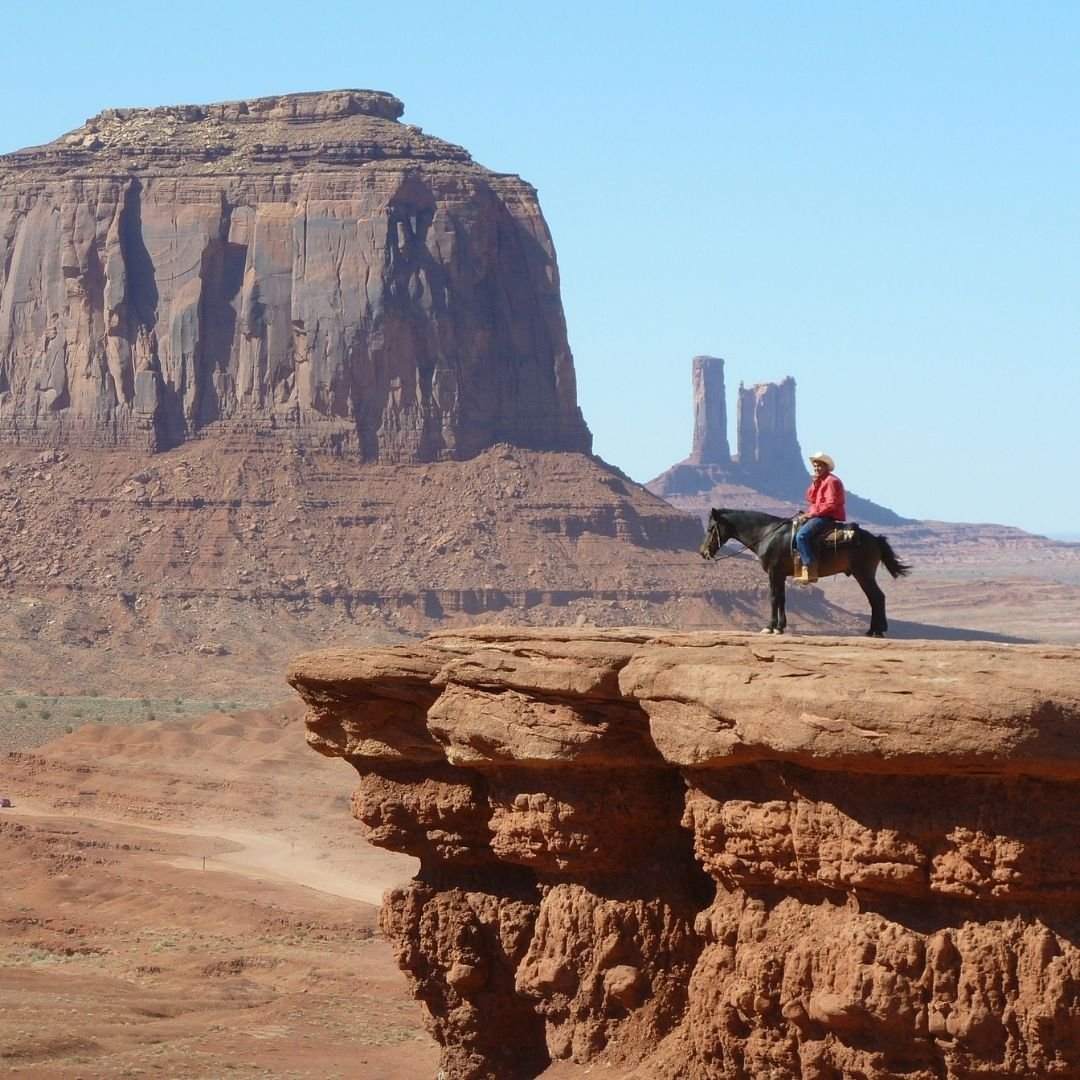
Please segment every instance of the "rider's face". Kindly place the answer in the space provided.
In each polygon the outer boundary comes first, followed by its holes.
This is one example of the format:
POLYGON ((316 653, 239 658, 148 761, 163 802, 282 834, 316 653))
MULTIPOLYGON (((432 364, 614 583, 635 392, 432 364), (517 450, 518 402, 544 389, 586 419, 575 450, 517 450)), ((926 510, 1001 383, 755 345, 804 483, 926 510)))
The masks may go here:
POLYGON ((829 470, 825 462, 815 461, 812 464, 813 473, 815 478, 820 478, 828 474, 829 470))

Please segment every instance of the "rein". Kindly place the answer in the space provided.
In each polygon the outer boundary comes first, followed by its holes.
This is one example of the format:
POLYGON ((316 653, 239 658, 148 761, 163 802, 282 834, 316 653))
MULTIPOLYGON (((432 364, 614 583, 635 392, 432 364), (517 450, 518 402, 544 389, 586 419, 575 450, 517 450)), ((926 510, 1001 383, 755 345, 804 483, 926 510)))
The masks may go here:
MULTIPOLYGON (((750 550, 756 555, 756 551, 743 541, 738 540, 742 546, 734 551, 730 551, 723 555, 709 555, 705 557, 711 561, 721 561, 735 557, 745 551, 750 550)), ((763 535, 757 543, 763 544, 783 528, 791 526, 795 520, 794 515, 792 518, 782 521, 763 535)), ((717 524, 711 523, 709 527, 709 533, 717 529, 717 524)), ((718 548, 723 545, 718 544, 718 548)))
POLYGON ((744 551, 751 550, 748 545, 743 544, 740 548, 721 554, 705 556, 710 561, 723 561, 735 557, 744 551))

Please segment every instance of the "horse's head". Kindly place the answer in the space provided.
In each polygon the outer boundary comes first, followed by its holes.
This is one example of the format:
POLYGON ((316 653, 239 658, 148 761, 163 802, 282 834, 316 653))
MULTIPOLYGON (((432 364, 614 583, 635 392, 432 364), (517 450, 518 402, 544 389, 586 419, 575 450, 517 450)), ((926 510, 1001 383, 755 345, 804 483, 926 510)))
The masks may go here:
POLYGON ((714 558, 718 550, 731 536, 730 526, 723 516, 723 512, 714 508, 710 513, 709 522, 704 540, 699 548, 699 552, 703 559, 709 560, 714 558))

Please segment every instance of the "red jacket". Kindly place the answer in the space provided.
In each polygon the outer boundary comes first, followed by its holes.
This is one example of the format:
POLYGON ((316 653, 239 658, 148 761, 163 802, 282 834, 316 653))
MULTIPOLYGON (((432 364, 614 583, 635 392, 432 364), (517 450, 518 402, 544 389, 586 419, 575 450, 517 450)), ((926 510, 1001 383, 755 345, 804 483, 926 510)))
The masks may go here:
POLYGON ((829 472, 825 476, 816 479, 811 483, 806 496, 808 505, 807 516, 812 517, 820 516, 833 518, 837 521, 846 521, 844 486, 838 477, 829 472))

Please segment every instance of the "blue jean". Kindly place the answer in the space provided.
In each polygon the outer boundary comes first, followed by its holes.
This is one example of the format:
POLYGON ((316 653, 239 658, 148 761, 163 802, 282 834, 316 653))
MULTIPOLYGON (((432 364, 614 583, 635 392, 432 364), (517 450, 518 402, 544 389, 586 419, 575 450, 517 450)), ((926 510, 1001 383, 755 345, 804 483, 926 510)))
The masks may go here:
POLYGON ((833 527, 835 523, 834 519, 829 517, 811 517, 800 526, 795 535, 795 542, 801 563, 805 566, 809 566, 814 560, 813 555, 813 540, 819 534, 833 527))

